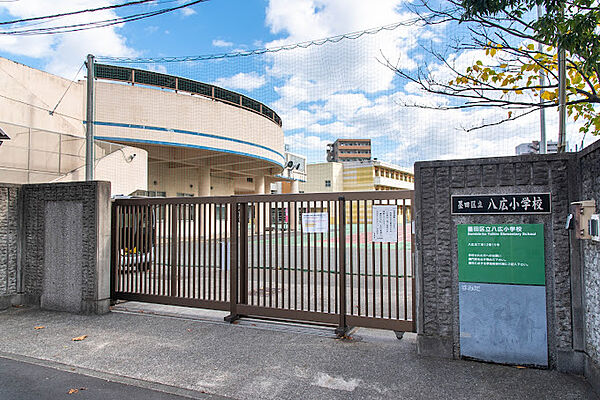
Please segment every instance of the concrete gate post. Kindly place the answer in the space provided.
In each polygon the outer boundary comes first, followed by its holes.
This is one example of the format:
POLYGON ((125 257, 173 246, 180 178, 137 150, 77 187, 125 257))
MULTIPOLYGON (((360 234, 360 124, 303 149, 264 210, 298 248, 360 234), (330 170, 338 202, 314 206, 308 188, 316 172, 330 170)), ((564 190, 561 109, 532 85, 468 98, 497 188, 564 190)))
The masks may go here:
POLYGON ((21 289, 26 303, 39 305, 44 309, 87 314, 101 314, 109 311, 110 295, 111 218, 109 182, 92 181, 65 183, 22 185, 22 204, 23 221, 22 270, 23 284, 21 289))

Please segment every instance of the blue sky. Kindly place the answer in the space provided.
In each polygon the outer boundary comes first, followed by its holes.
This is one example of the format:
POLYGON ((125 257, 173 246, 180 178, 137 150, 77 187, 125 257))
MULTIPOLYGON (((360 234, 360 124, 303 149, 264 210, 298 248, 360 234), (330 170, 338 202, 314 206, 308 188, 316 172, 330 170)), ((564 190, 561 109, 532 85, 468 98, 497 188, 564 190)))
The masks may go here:
MULTIPOLYGON (((205 62, 144 64, 137 67, 182 75, 242 92, 269 105, 282 117, 287 143, 294 152, 307 155, 310 162, 324 161, 326 144, 340 137, 365 137, 373 139, 374 157, 406 166, 420 159, 469 157, 514 154, 514 145, 537 138, 539 130, 537 116, 532 115, 507 125, 466 133, 463 128, 473 124, 490 122, 499 117, 498 111, 489 109, 440 111, 402 107, 407 102, 435 105, 448 105, 448 99, 425 94, 400 79, 380 62, 386 57, 411 71, 428 62, 428 68, 443 79, 450 76, 443 66, 432 61, 422 49, 422 45, 444 46, 448 38, 460 33, 457 27, 442 26, 423 28, 411 26, 364 36, 357 40, 266 55, 205 62)), ((407 20, 413 17, 403 0, 211 0, 170 14, 112 27, 60 35, 26 37, 0 36, 0 56, 7 58, 72 79, 87 54, 121 57, 150 57, 203 55, 278 46, 363 30, 407 20)), ((30 17, 118 3, 112 0, 19 0, 12 2, 0 2, 0 20, 30 17)), ((482 56, 481 51, 447 55, 455 64, 465 67, 482 56)), ((147 10, 184 3, 182 0, 173 0, 163 4, 145 4, 134 11, 147 10)), ((87 22, 91 15, 64 18, 54 23, 87 22)), ((556 117, 550 112, 548 123, 551 139, 556 117)), ((101 17, 114 18, 115 11, 103 11, 101 17)))
MULTIPOLYGON (((233 43, 239 47, 252 48, 259 44, 276 39, 278 35, 273 35, 265 24, 265 12, 268 2, 261 0, 211 0, 185 9, 159 16, 124 24, 116 28, 99 29, 61 35, 12 38, 0 37, 0 55, 31 66, 63 75, 69 70, 78 70, 72 65, 68 68, 62 65, 53 67, 50 63, 55 52, 60 50, 61 42, 74 41, 89 42, 78 46, 73 44, 69 45, 65 63, 74 64, 88 52, 100 55, 138 56, 189 55, 208 54, 228 50, 230 46, 218 46, 220 40, 221 44, 233 43), (101 41, 107 41, 111 46, 102 45, 101 41), (39 42, 37 46, 30 42, 39 42)), ((121 3, 125 1, 101 0, 20 0, 15 3, 0 3, 0 21, 57 13, 121 3)), ((178 0, 160 4, 151 4, 110 12, 101 12, 93 14, 94 18, 107 17, 162 8, 184 3, 178 0)), ((56 23, 84 20, 84 16, 76 19, 63 18, 56 23)))
POLYGON ((212 0, 205 3, 201 3, 192 7, 194 14, 186 15, 186 11, 177 12, 135 23, 126 24, 120 32, 126 37, 130 46, 140 51, 141 55, 155 56, 160 55, 194 55, 221 52, 224 47, 215 46, 213 42, 221 41, 223 45, 229 43, 254 49, 256 41, 266 42, 276 38, 264 24, 265 16, 265 8, 269 2, 261 0, 246 1, 242 0, 212 0))

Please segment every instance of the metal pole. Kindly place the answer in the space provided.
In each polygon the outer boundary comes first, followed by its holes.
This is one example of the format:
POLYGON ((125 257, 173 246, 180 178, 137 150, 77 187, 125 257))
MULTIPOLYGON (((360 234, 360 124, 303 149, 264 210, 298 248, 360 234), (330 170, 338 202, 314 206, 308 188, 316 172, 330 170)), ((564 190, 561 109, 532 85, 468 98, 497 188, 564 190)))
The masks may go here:
MULTIPOLYGON (((558 81, 559 89, 559 135, 558 140, 557 153, 565 152, 566 142, 566 74, 565 49, 558 43, 558 61, 559 83, 558 81)), ((561 17, 563 14, 561 11, 561 17)))
MULTIPOLYGON (((545 119, 545 108, 540 107, 540 141, 539 154, 547 154, 546 126, 545 119)), ((540 85, 542 88, 540 92, 540 104, 543 104, 544 101, 542 97, 544 91, 543 87, 545 86, 546 82, 546 75, 544 70, 540 70, 540 85)), ((543 14, 543 10, 541 5, 537 5, 538 20, 543 14)), ((540 42, 538 42, 538 51, 541 53, 543 49, 543 44, 540 42)))
POLYGON ((346 252, 346 210, 345 197, 342 196, 338 198, 339 210, 339 225, 335 228, 339 230, 339 284, 338 288, 339 292, 339 324, 335 331, 338 337, 344 337, 348 330, 346 319, 346 252))
POLYGON ((86 177, 86 181, 90 181, 94 179, 94 102, 94 56, 88 53, 86 67, 87 65, 87 89, 86 122, 86 161, 85 165, 86 177))
POLYGON ((224 320, 231 323, 240 318, 237 312, 238 292, 238 253, 239 249, 238 245, 240 218, 239 211, 240 204, 233 200, 230 204, 230 285, 230 296, 229 300, 230 306, 230 314, 224 318, 224 320))

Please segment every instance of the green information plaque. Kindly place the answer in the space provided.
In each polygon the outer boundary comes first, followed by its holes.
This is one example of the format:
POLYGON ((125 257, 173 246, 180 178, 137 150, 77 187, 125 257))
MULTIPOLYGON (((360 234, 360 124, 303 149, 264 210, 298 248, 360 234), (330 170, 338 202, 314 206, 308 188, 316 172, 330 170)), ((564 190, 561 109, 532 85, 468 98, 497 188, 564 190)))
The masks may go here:
POLYGON ((535 285, 545 285, 544 239, 543 224, 509 224, 495 225, 465 224, 457 226, 458 234, 458 248, 459 282, 468 282, 535 285))

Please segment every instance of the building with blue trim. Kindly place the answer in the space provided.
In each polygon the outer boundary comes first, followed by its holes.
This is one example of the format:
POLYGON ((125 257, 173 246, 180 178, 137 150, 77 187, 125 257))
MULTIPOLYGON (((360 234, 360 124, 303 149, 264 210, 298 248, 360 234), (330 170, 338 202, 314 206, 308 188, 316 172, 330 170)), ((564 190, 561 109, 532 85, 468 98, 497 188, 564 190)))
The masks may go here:
MULTIPOLYGON (((279 116, 267 106, 243 95, 216 86, 179 77, 138 69, 96 64, 94 93, 95 179, 112 181, 113 195, 198 196, 269 193, 273 183, 289 181, 290 190, 299 188, 284 167, 288 162, 284 150, 284 136, 279 116)), ((73 82, 0 57, 0 126, 10 138, 0 148, 0 182, 28 183, 84 180, 86 89, 85 81, 73 82)))

